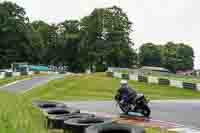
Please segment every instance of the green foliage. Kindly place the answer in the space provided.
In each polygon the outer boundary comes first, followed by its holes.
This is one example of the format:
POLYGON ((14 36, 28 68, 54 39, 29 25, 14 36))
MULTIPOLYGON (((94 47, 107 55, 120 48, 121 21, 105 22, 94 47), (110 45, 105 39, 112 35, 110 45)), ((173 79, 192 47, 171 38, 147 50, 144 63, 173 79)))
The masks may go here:
POLYGON ((5 133, 17 133, 15 132, 24 133, 45 133, 49 132, 44 128, 44 117, 43 117, 41 112, 33 107, 30 103, 26 101, 28 100, 23 98, 23 97, 10 94, 4 92, 0 92, 0 96, 1 100, 0 105, 1 110, 0 111, 0 132, 5 133))
POLYGON ((0 63, 0 68, 8 67, 13 62, 20 62, 24 61, 35 64, 67 65, 70 71, 75 72, 83 72, 89 68, 93 71, 105 71, 108 66, 130 67, 136 63, 136 52, 130 47, 133 43, 129 37, 131 31, 131 23, 128 19, 127 15, 123 12, 121 8, 115 6, 110 8, 95 9, 90 15, 83 18, 80 22, 77 20, 66 20, 57 25, 53 24, 50 25, 42 21, 34 21, 31 23, 27 21, 26 13, 22 7, 10 2, 0 3, 1 9, 0 18, 6 18, 6 22, 0 28, 0 54, 1 58, 0 63))
POLYGON ((148 43, 144 44, 140 47, 139 56, 139 61, 141 66, 149 66, 164 67, 172 71, 172 72, 176 72, 178 70, 189 70, 193 69, 194 63, 193 65, 194 57, 194 53, 192 47, 191 47, 188 45, 181 43, 177 44, 172 42, 168 42, 167 44, 163 45, 156 45, 152 43, 148 43))
POLYGON ((29 20, 24 9, 16 4, 9 2, 1 2, 0 5, 0 68, 8 68, 11 63, 16 62, 28 62, 32 64, 38 64, 62 66, 63 65, 68 66, 70 72, 83 72, 88 68, 92 71, 102 71, 109 67, 127 67, 131 68, 138 64, 138 56, 140 65, 157 66, 162 66, 167 68, 174 72, 177 70, 185 70, 193 68, 193 61, 194 55, 193 50, 190 46, 183 44, 176 44, 172 42, 167 43, 165 46, 157 45, 150 43, 145 44, 140 48, 139 57, 133 48, 133 42, 130 37, 130 33, 132 32, 132 25, 126 13, 120 8, 116 6, 105 8, 101 8, 95 9, 90 15, 83 17, 80 21, 76 20, 66 20, 58 24, 48 24, 40 20, 31 22, 29 20))
POLYGON ((139 55, 139 59, 140 65, 145 66, 161 66, 162 64, 161 60, 162 61, 161 51, 158 46, 155 45, 151 43, 145 43, 147 44, 143 44, 140 48, 139 55))
POLYGON ((190 46, 180 43, 182 44, 176 44, 172 42, 168 42, 163 48, 163 66, 169 69, 173 72, 177 71, 178 70, 189 70, 193 69, 193 65, 194 55, 193 50, 190 46))

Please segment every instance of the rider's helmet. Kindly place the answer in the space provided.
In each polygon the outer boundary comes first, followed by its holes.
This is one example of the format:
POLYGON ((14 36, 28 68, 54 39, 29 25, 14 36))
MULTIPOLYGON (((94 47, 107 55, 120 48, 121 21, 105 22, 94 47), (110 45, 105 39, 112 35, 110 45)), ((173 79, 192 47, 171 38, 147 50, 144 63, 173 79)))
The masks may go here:
POLYGON ((121 80, 120 83, 122 88, 126 88, 128 85, 128 81, 126 80, 121 80))

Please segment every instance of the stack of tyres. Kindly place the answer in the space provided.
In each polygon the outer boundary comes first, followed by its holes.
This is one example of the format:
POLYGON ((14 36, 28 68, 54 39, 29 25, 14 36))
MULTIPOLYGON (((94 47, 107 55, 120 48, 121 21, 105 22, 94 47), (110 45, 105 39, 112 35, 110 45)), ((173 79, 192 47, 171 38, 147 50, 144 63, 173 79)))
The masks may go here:
POLYGON ((95 117, 95 116, 91 114, 79 113, 76 113, 67 115, 55 116, 49 116, 48 119, 48 128, 51 129, 64 129, 64 121, 71 119, 78 118, 84 118, 95 117))
POLYGON ((85 130, 89 127, 93 125, 100 124, 108 122, 110 122, 110 120, 109 119, 93 117, 90 117, 86 118, 78 118, 70 119, 66 121, 64 121, 64 133, 85 133, 85 130))
MULTIPOLYGON (((66 105, 62 103, 49 101, 44 101, 36 100, 38 101, 33 101, 33 105, 38 108, 42 111, 43 111, 44 117, 45 115, 46 120, 44 124, 45 124, 45 127, 50 128, 63 128, 63 124, 59 124, 61 123, 64 123, 64 119, 67 119, 67 117, 71 116, 75 114, 76 114, 76 115, 80 113, 80 110, 69 107, 66 105)), ((78 115, 77 117, 79 118, 78 115)))
POLYGON ((33 105, 43 111, 55 108, 66 108, 67 106, 65 104, 56 102, 48 101, 33 101, 33 105))
POLYGON ((104 123, 102 124, 98 124, 90 127, 86 129, 85 133, 145 133, 145 129, 141 127, 134 126, 134 125, 114 123, 104 123))
POLYGON ((51 118, 55 118, 58 117, 69 116, 75 114, 80 113, 80 110, 74 109, 75 108, 66 107, 64 108, 56 108, 48 109, 44 111, 44 114, 47 119, 47 123, 45 124, 47 127, 48 128, 57 127, 57 126, 53 124, 58 124, 56 123, 55 123, 54 119, 51 118))

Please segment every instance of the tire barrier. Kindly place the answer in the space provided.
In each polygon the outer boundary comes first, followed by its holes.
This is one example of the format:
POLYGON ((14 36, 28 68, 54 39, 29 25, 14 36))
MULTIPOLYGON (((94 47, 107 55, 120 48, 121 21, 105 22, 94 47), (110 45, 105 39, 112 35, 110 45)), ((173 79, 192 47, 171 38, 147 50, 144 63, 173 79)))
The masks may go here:
MULTIPOLYGON (((178 80, 166 79, 163 78, 159 79, 158 77, 148 76, 140 76, 142 75, 138 76, 137 74, 129 73, 128 76, 125 74, 123 74, 119 72, 112 72, 114 78, 125 79, 141 82, 143 82, 153 84, 166 85, 179 88, 189 89, 200 92, 200 83, 190 83, 189 81, 189 83, 178 80)), ((110 71, 106 72, 109 73, 109 72, 110 71)))
POLYGON ((5 77, 12 77, 13 73, 12 75, 12 72, 5 72, 5 77))
POLYGON ((93 125, 100 124, 107 122, 108 122, 108 119, 102 118, 92 117, 94 118, 90 117, 92 118, 78 118, 70 119, 66 121, 64 121, 64 133, 85 133, 86 128, 88 128, 88 127, 93 125))
POLYGON ((66 74, 66 71, 60 71, 59 74, 66 74))
POLYGON ((111 123, 105 123, 103 124, 99 124, 92 126, 91 127, 87 128, 85 133, 145 133, 145 129, 141 127, 137 127, 132 125, 125 124, 111 123))
POLYGON ((161 85, 170 85, 170 81, 167 79, 159 79, 159 80, 158 84, 161 85))
POLYGON ((129 79, 129 74, 122 74, 122 79, 130 80, 129 79))
POLYGON ((20 72, 21 77, 22 76, 24 76, 28 75, 28 72, 27 71, 22 71, 24 72, 20 72))
POLYGON ((33 101, 33 105, 38 108, 42 110, 46 110, 54 108, 66 108, 67 106, 65 104, 56 102, 42 101, 33 101))
POLYGON ((64 129, 64 121, 71 119, 78 118, 85 118, 94 117, 94 115, 82 113, 74 113, 76 114, 72 114, 61 116, 49 116, 47 119, 47 128, 52 129, 64 129))
POLYGON ((196 84, 183 82, 183 88, 188 89, 197 90, 197 88, 196 84))
POLYGON ((40 74, 40 71, 35 71, 34 74, 40 74))
POLYGON ((108 72, 105 74, 109 77, 113 77, 113 72, 108 72))
POLYGON ((148 83, 148 78, 143 76, 138 76, 138 80, 139 82, 143 82, 148 83))
POLYGON ((69 115, 75 113, 80 113, 80 110, 79 110, 72 108, 68 107, 62 108, 64 107, 60 107, 56 108, 52 108, 44 110, 44 114, 46 117, 53 116, 58 116, 69 115))

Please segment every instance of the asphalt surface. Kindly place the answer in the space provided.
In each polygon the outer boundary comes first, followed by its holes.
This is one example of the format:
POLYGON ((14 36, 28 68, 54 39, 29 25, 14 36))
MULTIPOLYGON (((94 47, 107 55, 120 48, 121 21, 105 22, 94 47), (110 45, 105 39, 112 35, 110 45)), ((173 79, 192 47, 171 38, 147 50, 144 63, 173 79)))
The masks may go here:
MULTIPOLYGON (((196 101, 196 102, 189 101, 171 102, 172 101, 164 102, 158 102, 154 101, 156 102, 151 102, 150 105, 152 112, 152 116, 151 114, 152 119, 165 121, 174 123, 184 125, 191 128, 200 128, 200 101, 196 101)), ((71 103, 65 102, 70 106, 71 106, 84 110, 92 111, 97 112, 106 112, 114 114, 119 114, 121 113, 119 108, 118 108, 114 102, 110 101, 103 101, 101 102, 69 102, 71 103)))
POLYGON ((42 76, 34 77, 31 79, 23 80, 19 82, 13 83, 15 84, 8 85, 1 87, 0 86, 0 90, 4 90, 12 93, 23 93, 27 92, 27 91, 32 89, 32 88, 37 86, 42 85, 48 82, 48 81, 60 78, 61 78, 65 75, 60 75, 50 74, 52 75, 42 76))

